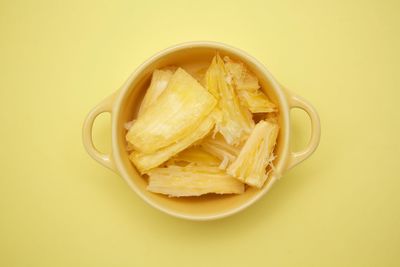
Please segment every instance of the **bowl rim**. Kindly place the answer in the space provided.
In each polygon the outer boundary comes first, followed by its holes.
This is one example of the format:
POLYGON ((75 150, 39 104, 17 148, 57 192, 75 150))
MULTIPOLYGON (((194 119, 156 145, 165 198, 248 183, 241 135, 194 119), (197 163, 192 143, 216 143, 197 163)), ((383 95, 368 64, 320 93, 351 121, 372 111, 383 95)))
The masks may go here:
POLYGON ((112 150, 111 152, 114 163, 119 173, 128 184, 133 191, 149 205, 165 213, 175 217, 189 220, 202 221, 219 219, 227 217, 237 213, 245 209, 257 201, 266 194, 276 181, 280 178, 281 174, 285 169, 288 160, 290 124, 289 119, 289 106, 285 89, 280 85, 264 65, 255 58, 244 51, 235 47, 220 42, 208 41, 194 41, 177 44, 169 47, 155 54, 143 62, 128 78, 118 91, 113 107, 111 122, 111 136, 112 150), (118 118, 120 114, 122 103, 130 89, 130 86, 135 80, 147 67, 163 57, 171 53, 190 48, 211 48, 224 51, 228 51, 252 63, 265 77, 270 83, 276 95, 281 107, 280 113, 282 117, 282 126, 285 127, 283 138, 283 147, 278 164, 275 166, 276 170, 269 183, 257 192, 253 197, 237 206, 222 212, 209 215, 190 215, 167 208, 157 203, 145 195, 139 187, 137 187, 130 177, 122 162, 120 147, 118 144, 118 118))

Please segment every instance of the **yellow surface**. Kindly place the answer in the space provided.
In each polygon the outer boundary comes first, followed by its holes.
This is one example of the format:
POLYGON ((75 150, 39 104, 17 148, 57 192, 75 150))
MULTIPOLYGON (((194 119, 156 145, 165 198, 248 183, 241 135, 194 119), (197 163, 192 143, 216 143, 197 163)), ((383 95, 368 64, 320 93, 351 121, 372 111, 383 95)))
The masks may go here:
MULTIPOLYGON (((400 113, 398 109, 400 98, 400 34, 399 1, 213 1, 145 1, 0 1, 0 163, 0 266, 400 266, 400 175, 398 171, 400 155, 400 113), (148 206, 132 192, 121 178, 89 158, 81 143, 81 125, 86 114, 95 104, 118 88, 133 70, 152 54, 172 44, 192 40, 209 40, 220 41, 242 48, 263 62, 280 82, 314 104, 321 116, 322 134, 320 147, 311 158, 286 174, 262 200, 243 212, 223 220, 208 222, 193 222, 172 218, 148 206)), ((295 111, 293 124, 295 131, 294 146, 300 148, 307 136, 309 124, 302 113, 295 111)), ((96 141, 104 151, 110 138, 107 116, 103 116, 95 128, 96 141)))

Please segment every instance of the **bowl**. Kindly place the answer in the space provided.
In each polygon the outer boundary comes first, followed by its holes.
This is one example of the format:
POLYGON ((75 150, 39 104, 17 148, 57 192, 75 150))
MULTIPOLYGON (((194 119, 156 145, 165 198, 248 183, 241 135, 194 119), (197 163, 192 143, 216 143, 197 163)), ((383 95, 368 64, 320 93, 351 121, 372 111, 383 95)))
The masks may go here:
POLYGON ((83 129, 83 144, 90 156, 104 166, 112 170, 121 176, 132 190, 146 202, 155 208, 168 214, 176 217, 193 220, 209 220, 221 218, 234 214, 248 207, 266 194, 274 183, 278 179, 288 170, 292 168, 310 156, 318 146, 320 135, 320 126, 318 114, 311 104, 301 97, 282 87, 262 64, 254 58, 243 51, 225 44, 213 42, 190 42, 173 46, 156 54, 147 60, 133 72, 121 88, 106 98, 90 111, 84 122, 83 129), (125 138, 126 131, 124 127, 125 123, 134 119, 146 90, 150 82, 153 70, 170 65, 180 66, 189 71, 194 71, 208 66, 217 50, 223 56, 228 56, 234 60, 242 61, 258 78, 263 90, 279 108, 278 122, 280 127, 280 131, 275 149, 276 157, 274 161, 275 170, 261 189, 247 188, 245 193, 238 195, 217 195, 211 194, 199 197, 188 197, 174 198, 146 191, 147 181, 139 173, 129 159, 126 149, 127 144, 125 138), (303 151, 290 151, 290 110, 295 108, 303 109, 311 119, 311 136, 308 144, 303 151), (111 138, 112 148, 110 154, 104 154, 98 151, 93 144, 92 137, 92 126, 97 116, 105 112, 111 113, 111 138))

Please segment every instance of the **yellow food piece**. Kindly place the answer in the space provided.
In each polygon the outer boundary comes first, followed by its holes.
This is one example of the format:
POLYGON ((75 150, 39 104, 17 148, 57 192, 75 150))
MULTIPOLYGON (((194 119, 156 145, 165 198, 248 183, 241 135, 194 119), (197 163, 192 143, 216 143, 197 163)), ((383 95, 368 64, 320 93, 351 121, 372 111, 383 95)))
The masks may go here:
POLYGON ((168 69, 164 70, 156 70, 153 72, 151 82, 141 103, 140 110, 139 108, 138 116, 141 116, 145 110, 147 110, 149 106, 155 102, 155 101, 167 87, 170 80, 173 74, 173 71, 172 71, 168 69))
POLYGON ((260 121, 255 127, 253 131, 243 147, 235 161, 227 168, 227 173, 235 177, 241 181, 251 186, 261 188, 267 179, 266 167, 268 166, 273 158, 273 150, 276 143, 279 128, 277 124, 265 121, 260 121))
POLYGON ((157 151, 152 153, 145 153, 134 151, 130 154, 130 159, 142 174, 147 172, 147 171, 160 165, 168 160, 175 155, 184 150, 190 146, 197 141, 204 137, 211 131, 215 124, 215 117, 211 115, 211 116, 206 117, 194 131, 183 139, 176 143, 172 144, 157 151))
POLYGON ((222 115, 220 120, 216 122, 216 130, 221 133, 229 145, 230 144, 238 144, 249 134, 254 126, 254 123, 251 118, 251 114, 246 109, 241 106, 235 91, 231 84, 227 82, 227 78, 228 78, 223 61, 218 54, 213 59, 211 64, 206 73, 206 87, 213 96, 218 99, 218 108, 222 115))
POLYGON ((237 90, 257 91, 260 87, 258 80, 254 75, 250 73, 244 65, 243 63, 239 62, 232 61, 228 56, 224 57, 224 58, 226 69, 235 86, 237 90))
POLYGON ((277 111, 276 105, 272 103, 264 92, 260 90, 260 86, 257 77, 253 74, 245 67, 243 63, 234 62, 228 57, 224 57, 226 69, 229 75, 230 79, 229 79, 236 90, 240 100, 242 104, 248 108, 252 113, 260 113, 273 112, 277 111))
POLYGON ((207 152, 203 149, 197 146, 193 146, 187 149, 186 149, 177 155, 170 159, 167 163, 167 165, 180 165, 185 166, 189 164, 199 165, 206 166, 217 166, 220 164, 220 160, 215 156, 207 152))
POLYGON ((265 94, 260 90, 255 91, 239 90, 238 95, 242 103, 253 113, 264 113, 273 112, 277 111, 276 106, 275 104, 271 102, 265 94))
POLYGON ((207 117, 217 104, 216 99, 193 78, 187 72, 180 68, 178 68, 171 78, 167 87, 155 101, 155 102, 146 109, 137 119, 133 124, 126 136, 127 141, 131 143, 136 151, 148 154, 153 153, 163 148, 167 148, 169 145, 178 144, 194 131, 203 120, 207 117))
POLYGON ((149 183, 147 189, 152 192, 168 195, 172 197, 193 196, 198 196, 210 193, 223 194, 240 194, 244 192, 244 184, 216 167, 202 166, 188 166, 184 167, 178 166, 169 166, 166 168, 156 168, 148 172, 149 178, 149 183))
POLYGON ((204 150, 221 160, 221 164, 219 165, 220 169, 226 169, 227 166, 234 161, 240 152, 240 147, 231 145, 226 142, 222 135, 218 134, 214 137, 210 136, 206 138, 202 141, 200 145, 202 148, 204 150))

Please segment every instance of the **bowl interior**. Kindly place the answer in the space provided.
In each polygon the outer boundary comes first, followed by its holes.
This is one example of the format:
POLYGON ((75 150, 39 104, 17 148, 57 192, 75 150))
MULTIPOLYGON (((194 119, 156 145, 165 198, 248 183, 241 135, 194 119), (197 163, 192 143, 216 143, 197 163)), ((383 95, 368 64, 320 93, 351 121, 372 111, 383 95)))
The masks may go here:
MULTIPOLYGON (((130 78, 121 92, 124 96, 121 98, 119 108, 115 117, 114 127, 117 140, 117 149, 113 149, 114 157, 120 159, 122 166, 120 166, 121 175, 125 178, 130 186, 142 197, 154 206, 173 215, 194 219, 204 219, 227 215, 249 204, 265 192, 275 179, 274 175, 271 176, 262 189, 247 188, 245 193, 240 195, 217 195, 211 194, 199 197, 190 197, 172 198, 159 194, 155 194, 146 190, 147 182, 146 178, 142 177, 128 159, 128 154, 126 151, 126 145, 124 123, 130 121, 135 118, 137 112, 145 92, 150 82, 153 70, 171 65, 180 66, 190 73, 194 73, 200 70, 208 67, 214 55, 218 51, 222 57, 227 56, 234 60, 239 60, 245 63, 250 70, 257 76, 263 89, 274 103, 278 104, 279 110, 283 110, 282 99, 278 94, 270 78, 266 76, 265 71, 262 69, 249 58, 244 55, 236 53, 230 49, 211 47, 187 47, 175 50, 165 52, 152 58, 139 68, 130 78)), ((275 152, 277 156, 274 165, 279 169, 282 165, 282 155, 286 149, 283 136, 287 136, 287 127, 283 127, 286 118, 279 111, 279 117, 280 131, 275 152)))

